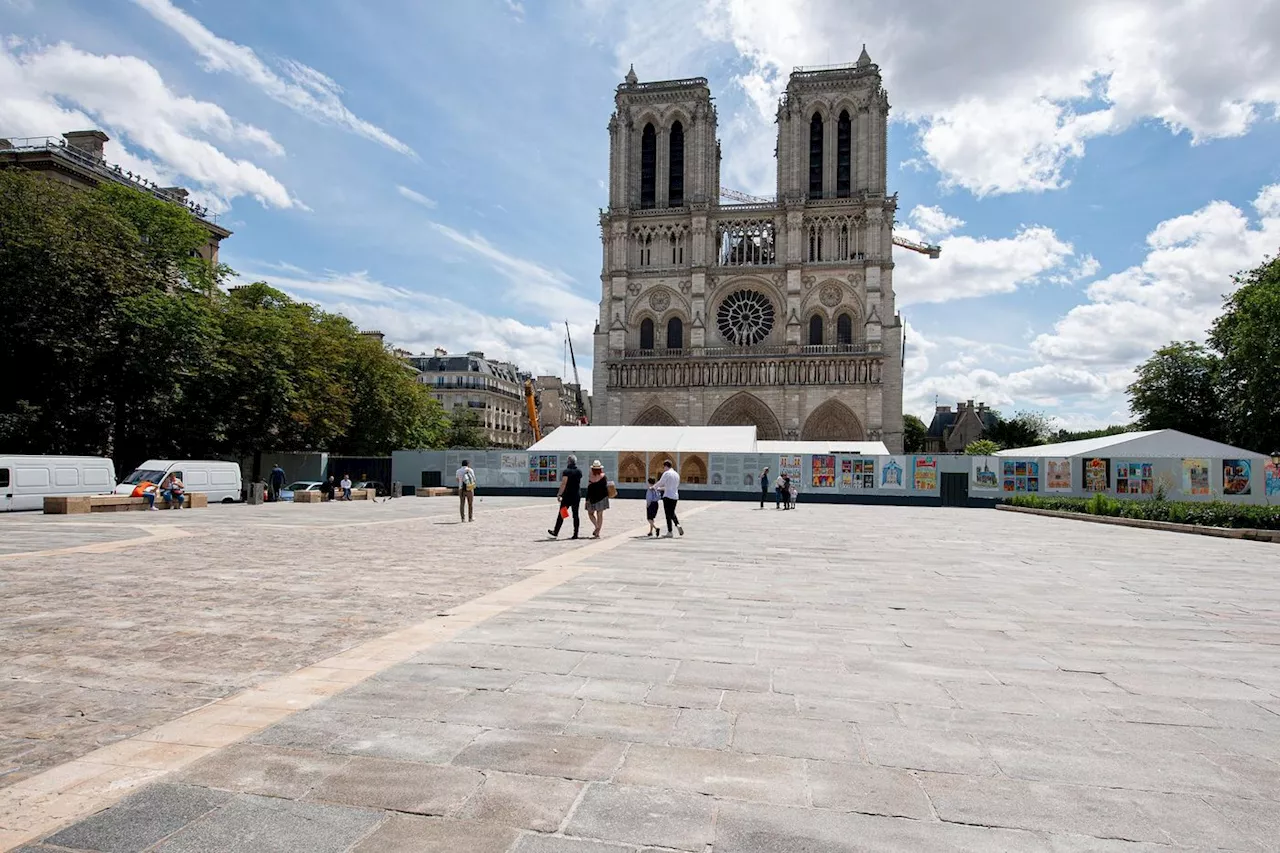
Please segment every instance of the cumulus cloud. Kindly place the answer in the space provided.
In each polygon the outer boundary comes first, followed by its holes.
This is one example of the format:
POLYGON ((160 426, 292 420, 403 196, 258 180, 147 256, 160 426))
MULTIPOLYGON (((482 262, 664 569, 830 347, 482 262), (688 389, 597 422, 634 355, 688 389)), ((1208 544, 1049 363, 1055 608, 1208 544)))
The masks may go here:
POLYGON ((953 233, 964 221, 943 212, 942 208, 917 206, 908 216, 909 223, 895 227, 895 234, 919 242, 946 238, 941 257, 933 260, 909 251, 895 251, 894 285, 899 304, 905 306, 913 303, 942 302, 1011 292, 1043 282, 1065 283, 1096 273, 1097 263, 1091 256, 1078 256, 1072 244, 1060 238, 1051 228, 1037 225, 1023 226, 1011 237, 988 238, 953 233))
POLYGON ((342 87, 325 74, 304 64, 288 59, 279 62, 280 71, 273 70, 250 48, 216 36, 193 16, 179 9, 169 0, 133 0, 141 7, 184 39, 204 60, 209 71, 231 73, 245 80, 276 101, 312 119, 342 127, 402 154, 416 156, 411 148, 381 128, 355 115, 342 101, 342 87))
POLYGON ((283 208, 302 206, 275 177, 248 159, 231 157, 210 140, 252 146, 273 157, 284 153, 283 147, 265 130, 236 121, 218 105, 173 93, 153 66, 137 57, 95 55, 66 44, 33 46, 15 43, 0 46, 0 125, 9 136, 41 136, 98 126, 151 154, 141 157, 119 141, 107 152, 111 160, 127 170, 155 176, 162 184, 181 178, 194 183, 195 194, 217 212, 224 211, 237 196, 250 196, 265 205, 283 208))
POLYGON ((636 66, 646 79, 654 79, 664 66, 678 65, 684 75, 704 68, 707 46, 689 42, 687 32, 734 48, 746 64, 733 78, 753 108, 720 119, 726 145, 725 182, 756 193, 769 189, 776 100, 792 67, 854 60, 858 47, 850 38, 849 21, 858 21, 857 35, 881 67, 897 118, 917 126, 922 160, 940 171, 942 183, 981 195, 1058 189, 1069 183, 1069 165, 1083 156, 1089 140, 1151 119, 1196 142, 1244 134, 1259 120, 1275 117, 1280 101, 1280 63, 1275 62, 1274 33, 1280 31, 1280 2, 1220 4, 1155 0, 1098 0, 1030 5, 1014 0, 959 4, 936 0, 887 6, 867 0, 705 0, 698 4, 644 8, 644 14, 626 14, 617 50, 620 65, 651 58, 658 67, 636 66), (659 44, 665 57, 652 55, 659 44))

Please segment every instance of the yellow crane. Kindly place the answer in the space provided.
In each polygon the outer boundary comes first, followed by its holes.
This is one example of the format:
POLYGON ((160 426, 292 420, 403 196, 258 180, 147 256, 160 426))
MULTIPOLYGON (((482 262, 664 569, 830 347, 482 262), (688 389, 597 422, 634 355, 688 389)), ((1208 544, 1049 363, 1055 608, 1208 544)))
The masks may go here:
MULTIPOLYGON (((931 259, 936 259, 940 257, 941 247, 935 244, 919 243, 894 235, 891 240, 897 246, 926 255, 931 259)), ((720 197, 743 203, 770 204, 775 203, 775 198, 754 196, 730 188, 720 187, 720 197)))
POLYGON ((532 378, 525 380, 524 386, 526 406, 529 420, 533 434, 535 443, 541 440, 541 432, 535 397, 534 384, 532 378))

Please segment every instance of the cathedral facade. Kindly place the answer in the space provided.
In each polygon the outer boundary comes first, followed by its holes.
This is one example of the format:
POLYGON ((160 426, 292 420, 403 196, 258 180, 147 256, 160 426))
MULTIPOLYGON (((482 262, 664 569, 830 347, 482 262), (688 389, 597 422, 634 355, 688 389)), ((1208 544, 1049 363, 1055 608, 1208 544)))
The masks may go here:
POLYGON ((610 132, 609 208, 600 214, 603 249, 602 295, 594 345, 594 423, 658 425, 755 425, 759 439, 883 440, 892 452, 902 451, 902 328, 894 300, 892 227, 897 198, 886 192, 887 99, 878 69, 864 51, 856 64, 794 71, 777 111, 777 200, 721 204, 716 111, 706 78, 641 83, 632 70, 617 90, 610 132))

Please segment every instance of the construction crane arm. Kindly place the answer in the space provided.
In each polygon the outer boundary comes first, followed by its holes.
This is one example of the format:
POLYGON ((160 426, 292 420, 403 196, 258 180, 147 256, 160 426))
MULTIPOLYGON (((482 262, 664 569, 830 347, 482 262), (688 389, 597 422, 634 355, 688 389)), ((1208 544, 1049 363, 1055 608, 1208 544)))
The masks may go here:
POLYGON ((576 363, 568 321, 566 319, 566 338, 568 343, 571 363, 573 368, 576 397, 577 415, 578 421, 581 425, 586 423, 586 412, 579 375, 576 363))
POLYGON ((535 443, 541 440, 541 432, 534 391, 534 385, 532 379, 526 379, 524 384, 525 398, 528 416, 534 438, 535 443))

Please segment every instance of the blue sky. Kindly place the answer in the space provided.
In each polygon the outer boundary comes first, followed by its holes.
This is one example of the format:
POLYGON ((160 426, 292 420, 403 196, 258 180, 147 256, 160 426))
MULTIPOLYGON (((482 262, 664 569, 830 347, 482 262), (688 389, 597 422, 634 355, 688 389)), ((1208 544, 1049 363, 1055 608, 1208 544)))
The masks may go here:
POLYGON ((109 159, 195 191, 233 231, 222 258, 247 279, 262 279, 338 312, 414 351, 480 349, 540 371, 562 371, 564 319, 571 321, 581 368, 588 368, 599 281, 598 208, 605 203, 608 122, 614 88, 632 61, 642 80, 707 75, 718 106, 725 186, 768 193, 774 182, 772 106, 792 66, 853 60, 864 41, 884 75, 891 102, 890 187, 898 192, 900 233, 943 243, 939 262, 899 252, 894 284, 908 328, 906 409, 928 417, 934 403, 977 397, 1006 410, 1039 409, 1079 428, 1127 419, 1124 389, 1136 364, 1166 340, 1203 337, 1235 272, 1280 247, 1280 47, 1280 2, 1239 0, 1229 17, 1200 2, 1082 1, 1032 13, 1016 2, 983 0, 958 11, 940 0, 921 0, 903 12, 860 0, 790 3, 773 0, 692 0, 629 4, 607 0, 479 0, 469 3, 199 0, 0 0, 0 136, 51 135, 92 125, 110 133, 109 159))

